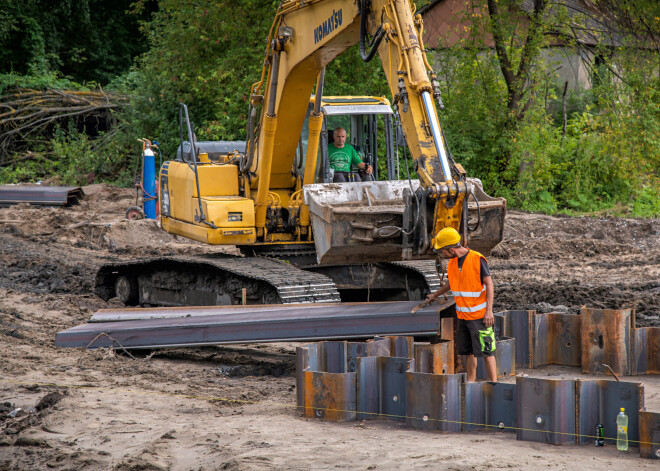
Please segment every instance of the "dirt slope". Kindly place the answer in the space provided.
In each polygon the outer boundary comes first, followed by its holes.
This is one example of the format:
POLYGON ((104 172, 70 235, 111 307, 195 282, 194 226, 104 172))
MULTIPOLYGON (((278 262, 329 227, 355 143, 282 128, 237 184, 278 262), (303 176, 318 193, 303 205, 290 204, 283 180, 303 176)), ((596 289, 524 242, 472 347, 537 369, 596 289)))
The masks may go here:
MULTIPOLYGON (((551 465, 561 469, 608 469, 615 466, 654 470, 657 463, 639 460, 636 448, 623 455, 610 448, 556 447, 516 441, 513 434, 447 435, 424 433, 404 428, 398 421, 335 424, 301 419, 295 408, 295 344, 279 344, 167 350, 133 358, 103 350, 94 352, 55 348, 55 332, 83 323, 96 309, 121 305, 116 301, 105 302, 91 294, 96 268, 108 261, 151 255, 205 253, 211 251, 236 253, 233 249, 208 247, 163 233, 153 221, 123 221, 124 210, 134 202, 133 191, 98 185, 85 188, 87 195, 78 207, 58 208, 13 207, 0 209, 0 470, 47 469, 123 470, 254 469, 423 469, 427 468, 468 469, 504 468, 525 469, 551 465), (10 420, 5 415, 19 407, 31 413, 19 412, 10 420)), ((660 221, 553 217, 510 211, 503 240, 489 259, 496 286, 496 309, 536 309, 543 312, 577 312, 580 306, 637 309, 637 325, 660 325, 660 221)), ((660 378, 644 377, 647 407, 660 412, 660 378)), ((583 377, 575 368, 556 368, 528 373, 537 375, 583 377)))

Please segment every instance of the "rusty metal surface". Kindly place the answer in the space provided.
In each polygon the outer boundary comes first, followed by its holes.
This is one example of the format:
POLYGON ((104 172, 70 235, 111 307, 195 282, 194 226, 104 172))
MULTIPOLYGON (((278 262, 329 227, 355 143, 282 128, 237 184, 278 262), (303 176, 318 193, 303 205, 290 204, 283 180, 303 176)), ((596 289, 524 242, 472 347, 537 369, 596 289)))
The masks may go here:
POLYGON ((533 350, 534 328, 534 317, 537 311, 519 310, 514 310, 495 314, 496 324, 496 331, 498 334, 498 338, 507 337, 515 339, 515 359, 517 368, 533 368, 533 350))
POLYGON ((513 433, 517 424, 517 417, 516 384, 510 383, 473 382, 463 384, 464 392, 464 418, 463 431, 468 432, 481 430, 490 431, 500 431, 513 433))
POLYGON ((516 380, 517 392, 517 416, 518 420, 517 439, 521 440, 555 444, 575 443, 576 423, 576 382, 572 380, 552 380, 518 376, 516 380))
POLYGON ((387 338, 374 338, 376 339, 364 342, 346 342, 347 348, 347 365, 346 367, 348 372, 355 372, 357 369, 357 358, 364 357, 373 357, 380 356, 387 357, 392 356, 390 350, 390 340, 387 338))
POLYGON ((390 348, 391 356, 396 357, 409 358, 413 358, 414 352, 414 337, 410 336, 391 336, 386 338, 388 338, 390 342, 390 348))
POLYGON ((647 327, 641 328, 633 329, 632 344, 633 342, 632 374, 660 374, 660 327, 647 327))
MULTIPOLYGON (((496 341, 497 347, 495 351, 497 377, 500 378, 508 376, 515 376, 516 371, 515 350, 515 339, 506 337, 496 341)), ((476 376, 477 380, 488 380, 489 378, 485 368, 484 358, 478 356, 476 376)))
POLYGON ((436 375, 424 373, 406 372, 406 379, 406 421, 407 425, 417 429, 447 432, 461 432, 463 420, 461 398, 462 385, 465 380, 465 374, 441 375, 436 375))
POLYGON ((356 419, 356 373, 332 373, 305 371, 303 375, 303 400, 302 407, 304 416, 310 418, 318 418, 333 421, 351 421, 356 419))
POLYGON ((577 440, 579 444, 593 443, 596 424, 602 424, 604 428, 605 444, 616 444, 616 418, 621 407, 625 408, 628 419, 628 439, 634 447, 639 439, 639 411, 644 405, 644 389, 642 383, 602 380, 582 380, 577 382, 579 415, 577 440))
POLYGON ((394 420, 405 420, 406 408, 406 372, 410 366, 411 360, 407 358, 367 357, 357 358, 357 420, 365 419, 388 418, 394 420))
POLYGON ((78 204, 80 199, 84 198, 84 191, 79 187, 59 187, 35 185, 27 185, 23 186, 15 185, 0 186, 0 206, 4 206, 21 203, 29 203, 35 205, 60 206, 68 206, 78 204))
POLYGON ((640 456, 643 458, 660 460, 660 413, 655 412, 639 411, 639 437, 640 456))
MULTIPOLYGON (((283 309, 283 305, 228 305, 226 306, 196 306, 174 307, 146 307, 115 309, 101 309, 95 312, 87 322, 92 323, 112 322, 142 320, 210 316, 216 315, 239 314, 243 313, 247 311, 265 313, 269 312, 275 314, 283 309)), ((326 307, 336 307, 337 303, 299 303, 295 304, 287 305, 285 309, 289 311, 295 311, 316 309, 326 307)))
POLYGON ((581 317, 573 314, 548 313, 546 314, 535 314, 534 319, 533 356, 533 367, 537 368, 544 365, 553 364, 568 366, 581 366, 581 347, 580 334, 581 317))
POLYGON ((581 336, 581 367, 583 373, 593 373, 601 370, 603 364, 607 364, 618 375, 631 375, 631 359, 632 355, 630 342, 632 321, 631 322, 632 309, 609 310, 582 308, 580 315, 582 319, 581 336))
POLYGON ((296 348, 296 371, 297 403, 299 407, 303 405, 304 371, 338 373, 356 372, 356 358, 367 356, 389 356, 390 339, 382 338, 364 342, 328 341, 312 343, 296 348))
POLYGON ((416 372, 439 374, 454 374, 454 352, 453 341, 441 339, 436 344, 415 344, 414 355, 415 362, 414 365, 416 372))
MULTIPOLYGON (((325 306, 307 310, 291 310, 285 305, 273 311, 262 312, 246 309, 242 312, 195 317, 87 324, 58 332, 54 343, 61 347, 85 347, 89 348, 116 347, 118 342, 125 348, 153 348, 175 346, 210 345, 278 341, 303 341, 342 338, 364 338, 379 335, 436 335, 440 328, 440 318, 436 307, 431 306, 411 315, 410 310, 416 305, 415 301, 385 303, 353 303, 325 306)), ((217 307, 219 313, 223 307, 217 307)))

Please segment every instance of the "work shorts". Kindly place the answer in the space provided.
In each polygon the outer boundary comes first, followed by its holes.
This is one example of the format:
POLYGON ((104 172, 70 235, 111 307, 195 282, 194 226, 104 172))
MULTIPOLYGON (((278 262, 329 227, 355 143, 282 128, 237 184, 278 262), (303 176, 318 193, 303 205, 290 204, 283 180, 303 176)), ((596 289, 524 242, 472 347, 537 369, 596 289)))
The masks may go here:
POLYGON ((486 327, 483 322, 483 318, 471 320, 458 319, 458 323, 456 337, 456 347, 458 355, 473 355, 476 357, 485 357, 492 356, 496 348, 496 341, 493 327, 486 327))

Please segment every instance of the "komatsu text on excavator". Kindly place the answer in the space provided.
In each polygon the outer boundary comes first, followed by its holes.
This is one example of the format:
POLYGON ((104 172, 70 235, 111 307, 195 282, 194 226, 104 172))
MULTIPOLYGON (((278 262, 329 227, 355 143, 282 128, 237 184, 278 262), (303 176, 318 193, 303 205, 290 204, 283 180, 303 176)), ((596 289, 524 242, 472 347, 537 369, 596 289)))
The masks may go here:
POLYGON ((468 178, 462 166, 454 160, 447 147, 436 109, 441 103, 439 85, 424 51, 422 18, 407 0, 295 0, 281 2, 270 30, 262 77, 251 89, 246 141, 197 142, 185 105, 180 106, 181 143, 176 159, 164 163, 160 171, 161 224, 165 231, 206 243, 238 246, 245 256, 172 257, 106 265, 97 274, 97 293, 106 299, 117 295, 124 303, 168 306, 238 304, 245 292, 248 304, 422 299, 440 284, 431 243, 435 234, 446 226, 458 229, 473 248, 487 254, 502 238, 506 201, 486 195, 478 180, 468 178), (378 54, 394 101, 376 97, 323 97, 324 67, 357 42, 364 62, 378 54), (327 155, 330 133, 339 126, 347 130, 351 144, 374 169, 373 177, 349 183, 333 183, 327 155), (407 177, 407 161, 397 154, 402 143, 404 158, 410 155, 419 179, 407 177))

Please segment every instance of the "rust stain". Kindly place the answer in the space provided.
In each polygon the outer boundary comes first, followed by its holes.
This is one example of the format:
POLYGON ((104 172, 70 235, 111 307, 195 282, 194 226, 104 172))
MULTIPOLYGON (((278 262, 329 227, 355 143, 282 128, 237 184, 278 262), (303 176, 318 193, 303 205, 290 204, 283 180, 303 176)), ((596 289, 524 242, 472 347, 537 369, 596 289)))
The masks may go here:
POLYGON ((630 374, 631 348, 631 309, 615 310, 606 310, 582 308, 580 315, 582 320, 581 337, 582 352, 581 357, 581 367, 583 373, 592 373, 603 369, 602 365, 606 364, 617 374, 626 375, 630 374))

